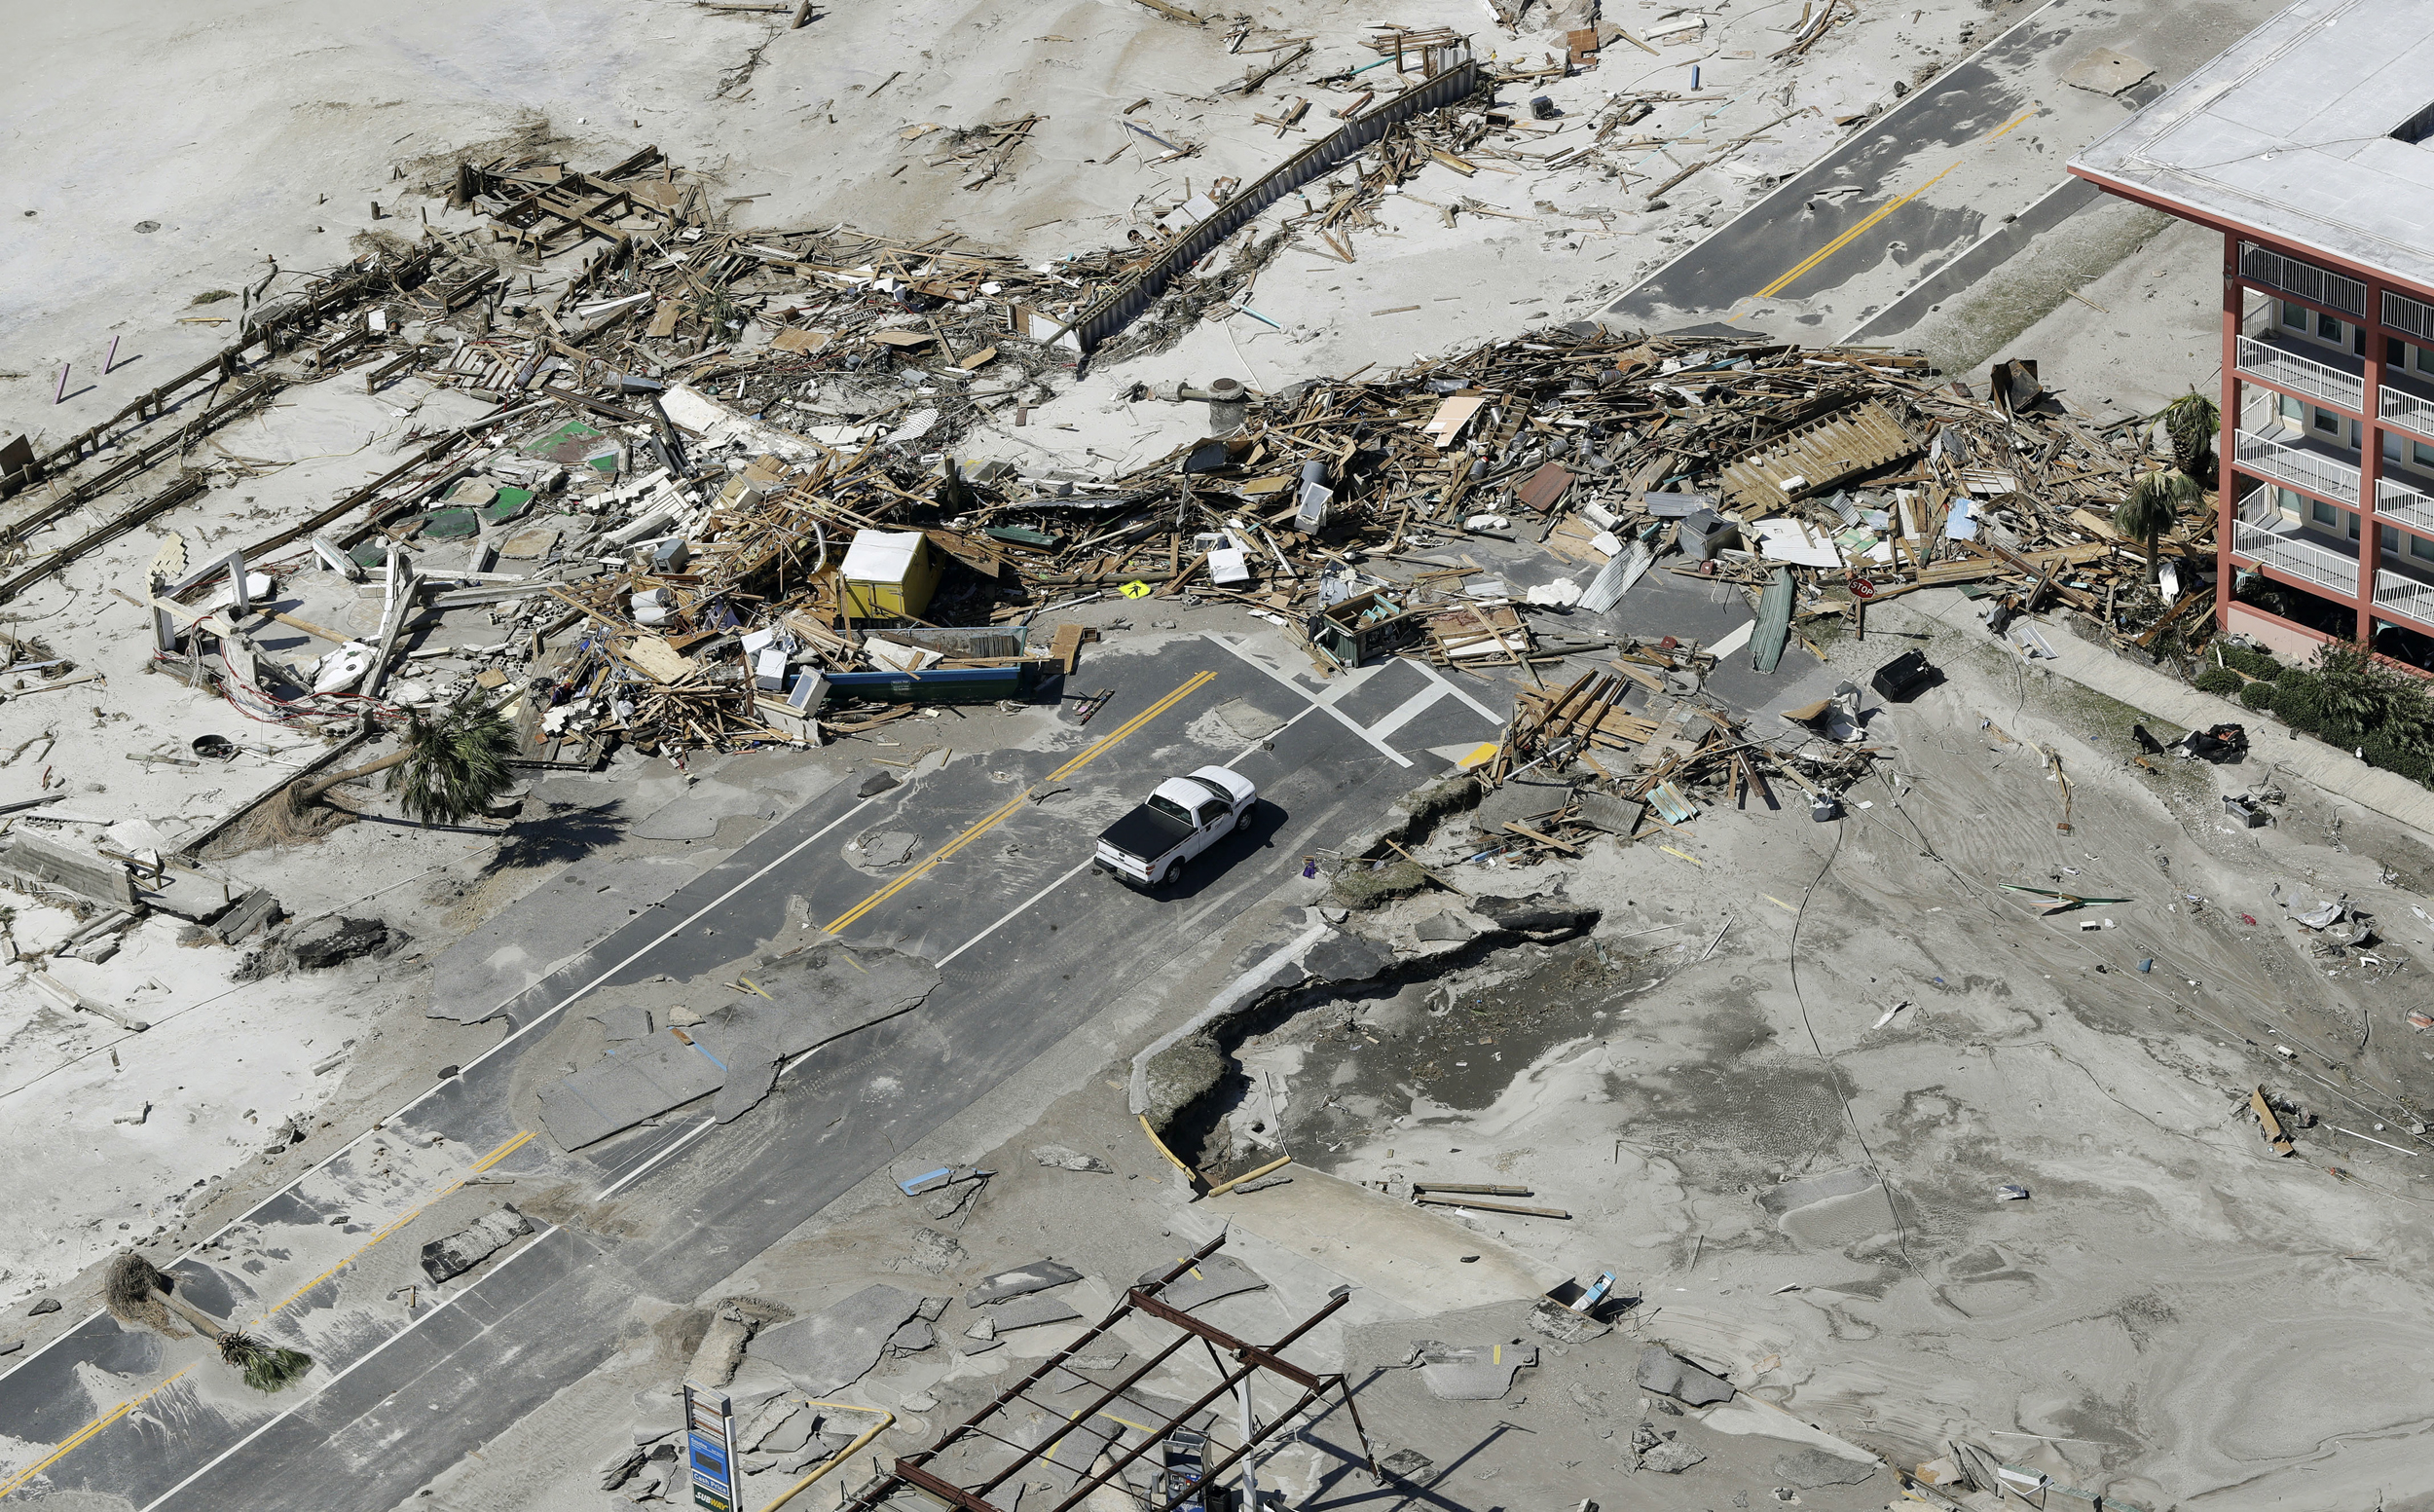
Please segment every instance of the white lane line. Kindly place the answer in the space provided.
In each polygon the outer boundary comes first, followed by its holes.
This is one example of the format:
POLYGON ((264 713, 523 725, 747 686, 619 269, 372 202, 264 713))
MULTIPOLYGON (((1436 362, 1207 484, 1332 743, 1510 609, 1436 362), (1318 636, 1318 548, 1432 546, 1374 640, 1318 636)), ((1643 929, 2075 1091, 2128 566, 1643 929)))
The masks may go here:
POLYGON ((940 969, 1026 910, 1088 867, 1094 858, 1095 846, 1093 853, 1017 905, 934 964, 940 969))
POLYGON ((1373 678, 1383 671, 1386 663, 1381 662, 1351 670, 1340 678, 1329 680, 1327 686, 1315 695, 1307 695, 1319 705, 1333 705, 1362 687, 1373 678))
MULTIPOLYGON (((875 795, 861 802, 748 877, 693 915, 676 925, 566 998, 462 1068, 468 1071, 599 986, 602 982, 697 921, 878 799, 875 795)), ((165 1270, 185 1262, 205 1246, 254 1216, 348 1153, 374 1130, 368 1128, 274 1192, 256 1205, 168 1262, 165 1270)), ((98 1308, 76 1325, 26 1354, 5 1374, 12 1374, 104 1314, 98 1308)), ((448 1084, 440 1082, 407 1103, 378 1124, 392 1124, 448 1084)), ((514 1000, 512 996, 498 1006, 514 1000)))
POLYGON ((605 1200, 616 1192, 666 1160, 680 1149, 715 1125, 716 1118, 704 1118, 700 1123, 632 1170, 602 1190, 593 1200, 605 1200))
POLYGON ((1494 711, 1472 696, 1460 686, 1426 662, 1411 659, 1410 664, 1427 678, 1439 684, 1494 725, 1502 726, 1506 721, 1506 717, 1494 711))
POLYGON ((1440 686, 1429 686, 1415 694, 1369 728, 1369 733, 1383 740, 1401 728, 1446 696, 1451 689, 1440 686))
MULTIPOLYGON (((463 1066, 466 1073, 535 1029, 624 969, 712 912, 874 802, 877 795, 863 800, 753 873, 692 914, 610 967, 492 1048, 463 1066)), ((416 1105, 410 1102, 399 1115, 416 1105)), ((431 1096, 436 1088, 423 1095, 431 1096)))
POLYGON ((1321 706, 1312 704, 1288 719, 1273 732, 1260 741, 1246 748, 1223 765, 1231 770, 1240 761, 1269 748, 1279 735, 1311 715, 1320 712, 1321 706))
MULTIPOLYGON (((1883 130, 1893 117, 1939 93, 1949 76, 1972 63, 1992 57, 1994 52, 2062 0, 2047 0, 2001 34, 1962 55, 1950 66, 1921 86, 1913 87, 1903 100, 1869 123, 1871 133, 1883 130)), ((1700 251, 1731 235, 1741 221, 1777 209, 1773 191, 1753 200, 1727 222, 1611 299, 1600 312, 1611 312, 1700 251)), ((1854 138, 1837 138, 1781 181, 1787 185, 1848 150, 1858 157, 1854 138)), ((1751 295, 1735 301, 1735 309, 1752 300, 1751 295)), ((1888 185, 1878 183, 1878 192, 1888 192, 1888 185)))
POLYGON ((1398 765, 1408 767, 1415 764, 1391 746, 1338 709, 1314 696, 1285 674, 1253 656, 1213 632, 1201 632, 1204 638, 1273 680, 1315 708, 1323 710, 1346 729, 1361 738, 1398 765))
POLYGON ((1743 623, 1706 648, 1713 655, 1719 658, 1733 654, 1747 645, 1754 630, 1755 620, 1743 623))
POLYGON ((155 1512, 224 1461, 245 1449, 268 1431, 318 1398, 341 1380, 503 1272, 559 1231, 556 1225, 547 1225, 538 1236, 467 1288, 450 1296, 352 1362, 328 1377, 311 1394, 266 1421, 143 1508, 141 1512, 155 1512))

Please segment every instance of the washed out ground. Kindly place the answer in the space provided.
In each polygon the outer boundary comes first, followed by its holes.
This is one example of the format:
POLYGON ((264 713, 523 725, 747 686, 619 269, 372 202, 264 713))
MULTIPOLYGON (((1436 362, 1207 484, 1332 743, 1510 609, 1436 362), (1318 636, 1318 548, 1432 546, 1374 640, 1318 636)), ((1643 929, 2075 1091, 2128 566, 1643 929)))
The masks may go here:
MULTIPOLYGON (((1467 816, 1446 818, 1419 853, 1475 897, 1551 895, 1598 913, 1586 936, 1471 953, 1456 942, 1488 921, 1444 889, 1340 919, 1391 961, 1375 981, 1310 989, 1223 1034, 1234 1059, 1196 1155, 1235 1172, 1292 1154, 1287 1184, 1194 1202, 1126 1109, 1128 1055, 1225 981, 1336 914, 1316 882, 1287 889, 1217 942, 1207 966, 1162 981, 1130 1024, 1096 1025, 752 1262, 688 1312, 637 1303, 615 1365, 567 1391, 432 1489, 439 1507, 609 1505, 589 1473, 657 1426, 710 1311, 736 1297, 802 1317, 877 1282, 942 1299, 1045 1254, 1085 1274, 1058 1295, 1081 1318, 976 1342, 983 1308, 947 1304, 931 1348, 881 1362, 841 1398, 900 1414, 871 1455, 914 1450, 1097 1319, 1125 1283, 1219 1233, 1269 1287, 1202 1310, 1247 1338, 1274 1337, 1347 1284, 1354 1300, 1295 1356, 1350 1375, 1380 1455, 1414 1450, 1429 1462, 1378 1490, 1343 1463, 1352 1442, 1340 1412, 1288 1435, 1263 1481, 1290 1497, 1511 1505, 1584 1495, 1667 1506, 1882 1506, 1895 1489, 1850 1447, 1912 1466, 1954 1440, 2133 1506, 2422 1505, 2434 1401, 2412 1363, 2434 1335, 2434 1309, 2404 1260, 2427 1241, 2424 1110, 2434 1099, 2434 1046, 2406 1023, 2434 944, 2422 908, 2434 853, 2374 816, 2276 776, 2269 747, 2225 768, 2168 758, 2137 768, 2136 711, 2020 663, 1982 633, 1890 607, 1824 671, 1858 671, 1916 644, 1948 677, 1910 704, 1872 708, 1866 733, 1888 759, 1839 823, 1812 823, 1803 807, 1712 807, 1678 831, 1539 867, 1477 866, 1467 816), (1538 1350, 1499 1400, 1441 1401, 1408 1366, 1420 1341, 1538 1350), (1563 1344, 1528 1326, 1539 1292, 1611 1268, 1636 1303, 1606 1335, 1563 1344), (1635 1376, 1650 1343, 1712 1368, 1744 1393, 1735 1404, 1674 1416, 1635 1376), (2288 904, 2340 895, 2374 918, 2375 939, 2345 949, 2293 922, 2288 904), (1564 1220, 1411 1204, 1429 1182, 1527 1188, 1485 1199, 1564 1210, 1564 1220), (899 1193, 890 1179, 949 1163, 996 1171, 975 1199, 899 1193), (1708 1457, 1678 1475, 1643 1466, 1629 1446, 1642 1422, 1708 1457), (2300 1153, 2276 1160, 2247 1108, 2257 1087, 2290 1112, 2300 1153), (2044 918, 2007 883, 2116 901, 2044 918), (2275 793, 2266 829, 2231 826, 2223 793, 2275 793), (1075 1154, 1106 1163, 1104 1174, 1047 1163, 1075 1154)), ((746 1352, 739 1398, 801 1387, 746 1352)), ((1143 1355, 1163 1338, 1131 1324, 1088 1353, 1143 1355)), ((868 1472, 860 1461, 806 1494, 825 1507, 868 1472)), ((1207 1388, 1193 1367, 1150 1383, 1178 1400, 1207 1388)), ((792 1484, 775 1456, 751 1490, 792 1484)))
MULTIPOLYGON (((1641 1342, 1661 1339, 1808 1421, 1908 1459, 1959 1435, 2138 1504, 2257 1505, 2280 1495, 2399 1509, 2423 1493, 2425 1305, 2403 1264, 2424 1241, 2416 1158, 2386 1150, 2427 1099, 2425 1047, 2397 1014, 2422 998, 2421 843, 2301 791, 2267 831, 2228 830, 2212 787, 2270 769, 2127 768, 2129 715, 1933 631, 1953 683, 1879 719, 1895 780, 1844 822, 1714 810, 1671 842, 1481 878, 1478 892, 1564 889, 1604 910, 1595 935, 1299 1017, 1242 1048, 1268 1099, 1225 1126, 1246 1152, 1277 1140, 1307 1164, 1291 1185, 1189 1208, 1123 1108, 1124 1059, 1148 1034, 1097 1045, 940 1132, 939 1157, 1003 1172, 951 1233, 966 1252, 939 1275, 906 1267, 912 1227, 946 1227, 879 1178, 690 1308, 638 1303, 618 1366, 569 1390, 433 1489, 432 1504, 603 1505, 584 1473, 663 1398, 718 1301, 746 1293, 808 1313, 874 1279, 940 1295, 1047 1251, 1085 1270, 1083 1313, 1222 1221, 1272 1289, 1211 1306, 1243 1333, 1272 1334, 1349 1278, 1357 1300, 1310 1351, 1354 1373, 1383 1444, 1425 1454, 1424 1491, 1461 1505, 1597 1496, 1642 1416, 1712 1455, 1678 1479, 1640 1474, 1634 1494, 1698 1507, 1793 1490, 1805 1506, 1881 1505, 1890 1483, 1803 1487, 1778 1470, 1790 1440, 1642 1407, 1630 1371, 1641 1342), (1503 1402, 1439 1403, 1397 1367, 1415 1339, 1540 1346, 1503 1402), (1559 1347, 1520 1322, 1538 1288, 1611 1266, 1643 1300, 1614 1336, 1559 1347), (1336 1183, 1414 1178, 1527 1185, 1570 1222, 1423 1212, 1336 1183), (2375 960, 2319 958, 2279 908, 2274 884, 2366 899, 2387 940, 2375 960), (2233 1101, 2261 1081, 2319 1116, 2296 1161, 2273 1162, 2233 1101), (2027 914, 2002 882, 2124 895, 2107 931, 2027 914), (1043 1168, 1028 1152, 1050 1142, 1100 1155, 1109 1175, 1043 1168), (2078 807, 2066 836, 2037 746, 2060 751, 2078 807)), ((0 403, 56 435, 86 425, 226 339, 207 292, 338 261, 355 232, 472 222, 419 195, 465 155, 551 144, 591 166, 648 142, 725 175, 738 224, 963 233, 1036 259, 1105 242, 1207 176, 1254 173, 1303 139, 1251 122, 1332 69, 1374 60, 1337 15, 1280 5, 1257 18, 1321 46, 1255 101, 1209 93, 1251 62, 1133 4, 832 14, 802 34, 682 5, 558 7, 544 20, 442 3, 364 23, 347 8, 18 18, 47 66, 11 135, 28 202, 0 221, 19 313, 0 325, 0 403), (1011 182, 965 193, 905 129, 1049 113, 1011 182), (1116 119, 1144 92, 1152 129, 1193 132, 1204 155, 1152 173, 1116 119), (130 101, 113 64, 154 60, 130 101)), ((70 1183, 23 1162, 11 1173, 6 1341, 59 1320, 21 1312, 131 1235, 203 1232, 497 1038, 422 1015, 435 951, 577 862, 693 869, 730 851, 818 783, 835 757, 759 756, 540 783, 514 831, 438 835, 369 821, 304 849, 229 858, 299 915, 376 912, 401 936, 393 954, 241 984, 237 951, 179 945, 172 921, 148 920, 112 962, 58 974, 159 1025, 131 1043, 10 987, 6 1138, 93 1162, 70 1183)), ((1252 300, 1284 333, 1239 316, 1074 385, 1009 455, 1103 466, 1162 452, 1202 417, 1117 398, 1135 379, 1235 376, 1261 387, 1458 345, 1590 307, 1835 139, 1832 117, 1864 112, 1999 25, 1975 5, 1865 15, 1793 65, 1768 62, 1796 11, 1720 12, 1695 44, 1609 49, 1599 69, 1538 87, 1576 119, 1621 89, 1705 87, 1634 129, 1726 140, 1814 105, 1649 212, 1644 191, 1695 159, 1650 153, 1636 177, 1434 169, 1414 194, 1530 220, 1390 205, 1349 267, 1297 246, 1263 276, 1252 300)), ((181 838, 321 752, 149 677, 136 614, 109 596, 160 543, 141 533, 10 608, 113 683, 54 719, 78 811, 181 838), (209 731, 268 747, 222 772, 123 760, 209 731)), ((1952 312, 1962 359, 2028 321, 2008 350, 2070 368, 2069 388, 2136 409, 2202 380, 2208 347, 2176 348, 2169 384, 2109 322, 2131 292, 2180 334, 2206 332, 2216 248, 2123 222, 2121 267, 2056 275, 2086 297, 1952 312)), ((155 527, 238 540, 375 474, 406 423, 446 424, 451 396, 349 400, 329 387, 227 436, 212 492, 155 527)), ((873 1453, 908 1450, 1058 1329, 954 1362, 958 1303, 937 1346, 858 1388, 904 1416, 873 1453)), ((1333 1417, 1304 1434, 1273 1471, 1290 1494, 1320 1486, 1347 1441, 1333 1417)), ((1305 927, 1314 894, 1258 912, 1229 952, 1248 961, 1305 927)), ((1496 39, 1467 7, 1420 6, 1396 20, 1452 24, 1534 58, 1551 38, 1496 39)), ((1350 927, 1407 943, 1443 895, 1350 927)), ((15 929, 34 948, 70 926, 27 905, 15 929)), ((1010 725, 958 750, 1034 738, 1010 725)))
MULTIPOLYGON (((349 255, 359 236, 478 229, 441 198, 461 159, 547 150, 595 166, 654 141, 676 162, 717 172, 736 226, 847 225, 912 238, 949 231, 1036 259, 1111 242, 1221 173, 1247 179, 1334 123, 1328 115, 1395 73, 1390 63, 1330 90, 1309 81, 1378 61, 1362 25, 1306 4, 1252 11, 1257 43, 1307 35, 1314 50, 1253 98, 1215 92, 1272 55, 1226 53, 1222 37, 1113 0, 1053 10, 979 4, 937 16, 836 12, 794 33, 760 18, 675 4, 558 7, 543 23, 449 2, 377 18, 275 3, 229 14, 16 18, 23 51, 47 58, 10 130, 23 200, 0 223, 17 300, 0 322, 0 408, 41 444, 95 422, 227 341, 240 286, 274 296, 349 255), (930 131, 1039 111, 1047 117, 1008 175, 971 192, 954 166, 929 166, 930 131), (1202 155, 1151 170, 1125 119, 1199 143, 1202 155), (1251 119, 1309 94, 1306 125, 1282 135, 1251 119), (138 95, 113 59, 150 59, 138 95)), ((110 1179, 60 1185, 20 1167, 33 1224, 0 1247, 0 1299, 32 1298, 97 1261, 117 1237, 193 1227, 207 1201, 257 1186, 485 1043, 395 1014, 433 951, 583 853, 704 865, 785 806, 788 758, 760 756, 737 767, 740 801, 720 833, 658 841, 631 828, 666 801, 677 773, 633 763, 596 796, 534 800, 513 836, 411 833, 367 790, 351 790, 385 819, 300 851, 220 856, 240 881, 268 885, 293 917, 374 910, 416 943, 327 977, 239 984, 239 952, 179 944, 175 920, 147 919, 108 964, 60 966, 68 984, 163 1026, 133 1043, 55 1008, 18 979, 0 1108, 29 1135, 62 1117, 110 1179), (242 1021, 278 1045, 245 1058, 193 1053, 242 1021)), ((1947 3, 1836 25, 1800 59, 1774 61, 1798 19, 1781 6, 1660 37, 1652 54, 1616 39, 1596 66, 1497 97, 1546 92, 1563 112, 1534 145, 1469 177, 1432 166, 1412 194, 1498 215, 1389 203, 1350 268, 1296 243, 1262 276, 1255 301, 1285 332, 1240 317, 1190 330, 1176 350, 1095 371, 1039 410, 1033 427, 980 439, 1026 466, 1134 464, 1207 427, 1202 408, 1125 401, 1136 380, 1235 376, 1259 388, 1505 334, 1602 296, 1727 216, 1752 190, 1840 139, 1833 118, 1866 114, 2007 23, 2011 11, 1947 3), (1627 179, 1535 165, 1588 140, 1590 114, 1617 92, 1678 92, 1621 135, 1695 139, 1631 157, 1627 179), (1796 113, 1648 210, 1649 186, 1789 110, 1796 113)), ((410 378, 374 398, 337 382, 289 388, 277 406, 204 442, 209 490, 18 598, 5 623, 110 681, 14 702, 5 794, 68 791, 48 827, 88 842, 174 850, 328 750, 326 741, 262 724, 150 671, 141 614, 119 599, 172 535, 192 558, 249 539, 395 465, 414 433, 476 419, 483 405, 410 378), (207 734, 242 748, 228 765, 190 765, 207 734)), ((380 590, 311 571, 278 579, 276 608, 350 635, 378 624, 380 590)), ((1563 47, 1540 13, 1507 36, 1460 5, 1427 4, 1395 21, 1476 33, 1479 49, 1535 63, 1563 47)), ((417 643, 428 654, 497 639, 481 614, 460 614, 417 643)), ((306 631, 273 626, 264 648, 303 664, 325 648, 306 631)), ((73 927, 31 906, 18 928, 30 951, 73 927)), ((1616 6, 1610 23, 1655 30, 1667 9, 1616 6)), ((442 655, 410 673, 442 692, 460 673, 442 655)), ((1242 238, 1267 236, 1290 200, 1242 238)))

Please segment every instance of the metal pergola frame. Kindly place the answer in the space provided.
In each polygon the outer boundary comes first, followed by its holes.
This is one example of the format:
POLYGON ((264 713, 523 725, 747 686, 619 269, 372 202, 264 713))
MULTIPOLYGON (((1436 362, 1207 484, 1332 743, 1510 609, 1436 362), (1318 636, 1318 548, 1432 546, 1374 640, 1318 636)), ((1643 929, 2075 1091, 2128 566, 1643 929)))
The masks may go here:
MULTIPOLYGON (((1220 1375, 1219 1384, 1146 1432, 1137 1446, 1118 1454, 1111 1445, 1108 1468, 1078 1477, 1074 1491, 1047 1512, 1069 1512, 1213 1403, 1263 1371, 1301 1388, 1303 1394, 1291 1407, 1252 1432, 1242 1446, 1205 1468, 1199 1484, 1212 1483, 1320 1397, 1333 1393, 1341 1398, 1359 1440, 1363 1460, 1374 1479, 1383 1481, 1345 1375, 1317 1375, 1281 1358, 1281 1352, 1349 1301, 1349 1288, 1340 1288, 1328 1302, 1271 1346, 1253 1345, 1162 1301, 1159 1294, 1225 1245, 1221 1234, 1156 1281, 1133 1287, 1105 1318, 928 1448, 898 1458, 893 1469, 848 1500, 839 1512, 873 1512, 901 1490, 909 1488, 961 1512, 1008 1512, 988 1499, 991 1493, 1027 1466, 1052 1453, 1057 1446, 1195 1340, 1204 1344, 1220 1375), (1135 1312, 1177 1328, 1176 1338, 1079 1413, 1028 1400, 1025 1393, 1135 1312), (926 1469, 926 1463, 970 1437, 986 1437, 1019 1451, 977 1488, 963 1488, 926 1469), (1073 1423, 1027 1450, 990 1427, 991 1421, 1018 1400, 1073 1423), (1230 1370, 1218 1355, 1221 1348, 1236 1362, 1230 1370)), ((1148 1512, 1172 1512, 1197 1492, 1188 1487, 1167 1500, 1149 1499, 1148 1512)))

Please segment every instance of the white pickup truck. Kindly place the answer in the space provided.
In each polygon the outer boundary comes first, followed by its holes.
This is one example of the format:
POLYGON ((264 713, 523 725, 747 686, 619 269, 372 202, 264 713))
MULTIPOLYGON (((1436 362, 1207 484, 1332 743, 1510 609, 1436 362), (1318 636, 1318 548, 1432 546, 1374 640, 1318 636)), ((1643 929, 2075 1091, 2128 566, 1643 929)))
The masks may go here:
POLYGON ((1161 783, 1145 802, 1126 813, 1099 835, 1094 866, 1131 883, 1166 885, 1175 880, 1187 863, 1238 827, 1258 800, 1256 784, 1226 767, 1211 765, 1161 783))

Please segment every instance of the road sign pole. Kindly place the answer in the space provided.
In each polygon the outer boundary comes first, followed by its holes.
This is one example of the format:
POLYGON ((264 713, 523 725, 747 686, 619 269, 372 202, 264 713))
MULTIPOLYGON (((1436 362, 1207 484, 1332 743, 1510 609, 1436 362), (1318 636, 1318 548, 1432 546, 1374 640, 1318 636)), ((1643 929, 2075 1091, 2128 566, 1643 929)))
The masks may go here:
POLYGON ((734 1424, 731 1400, 726 1394, 687 1382, 683 1388, 685 1416, 685 1460, 692 1491, 691 1505, 701 1512, 734 1512, 738 1504, 734 1424))

